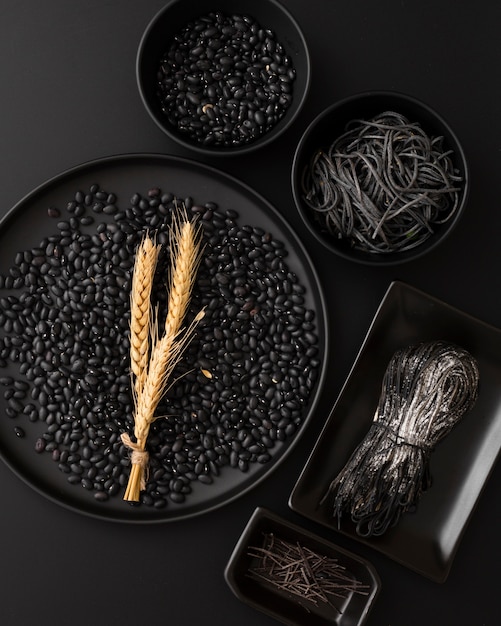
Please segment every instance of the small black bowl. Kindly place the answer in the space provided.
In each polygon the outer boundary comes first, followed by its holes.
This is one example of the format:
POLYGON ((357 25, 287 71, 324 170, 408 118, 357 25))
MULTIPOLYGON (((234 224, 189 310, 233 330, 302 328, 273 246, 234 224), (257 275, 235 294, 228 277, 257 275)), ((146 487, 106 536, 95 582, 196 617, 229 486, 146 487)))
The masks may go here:
POLYGON ((456 225, 464 211, 469 192, 469 170, 463 149, 456 135, 443 118, 427 105, 410 96, 394 92, 375 91, 354 95, 332 105, 319 114, 310 124, 304 133, 298 145, 294 156, 291 180, 293 194, 296 206, 305 224, 311 232, 326 248, 342 257, 359 263, 377 266, 397 264, 416 259, 438 246, 450 233, 456 225), (337 138, 345 132, 348 124, 358 120, 368 120, 387 111, 392 111, 406 117, 410 123, 417 123, 430 138, 443 137, 442 151, 449 150, 454 172, 460 177, 457 208, 452 216, 443 223, 434 225, 433 233, 424 241, 415 247, 405 250, 393 250, 375 253, 355 248, 349 238, 341 238, 326 229, 317 218, 314 210, 307 204, 303 187, 303 176, 314 155, 320 150, 327 150, 337 138))
MULTIPOLYGON (((309 90, 310 80, 310 56, 304 36, 296 21, 286 8, 275 0, 255 0, 250 3, 245 0, 199 0, 192 2, 185 0, 171 0, 151 21, 143 34, 138 51, 136 65, 136 74, 139 91, 146 110, 164 133, 185 147, 210 156, 229 156, 250 152, 268 144, 279 136, 292 124, 302 107, 309 90), (258 136, 248 141, 235 140, 230 146, 218 139, 209 145, 205 145, 207 133, 201 131, 201 137, 194 137, 185 129, 180 131, 180 121, 168 118, 159 90, 161 60, 176 37, 188 24, 198 23, 201 18, 216 12, 227 18, 236 15, 249 17, 265 30, 272 31, 276 43, 281 44, 283 51, 295 73, 292 83, 292 98, 286 107, 277 106, 282 115, 277 121, 258 136)), ((207 85, 202 77, 203 91, 198 93, 201 106, 205 106, 204 113, 215 104, 221 103, 220 93, 223 85, 233 88, 225 82, 237 72, 246 73, 243 68, 234 68, 230 67, 228 73, 214 82, 218 89, 217 97, 207 92, 207 85)), ((208 61, 203 50, 204 65, 212 64, 205 70, 209 75, 214 68, 215 59, 208 61)), ((199 119, 200 109, 196 114, 191 111, 185 117, 186 121, 194 118, 199 119)), ((239 54, 243 55, 242 50, 234 49, 229 53, 234 58, 239 54)), ((264 98, 257 98, 251 106, 258 106, 264 98)), ((236 100, 228 90, 224 98, 236 100)), ((256 59, 257 63, 263 58, 264 52, 260 52, 256 59)), ((281 80, 278 71, 271 82, 281 80)), ((270 63, 265 62, 266 72, 274 72, 269 69, 270 63)), ((232 106, 240 111, 239 103, 233 102, 232 106)), ((207 37, 201 47, 209 46, 207 37)), ((194 73, 201 73, 200 68, 194 68, 194 73)), ((220 56, 220 50, 216 50, 216 57, 220 56)), ((246 55, 245 63, 251 62, 246 55)), ((242 112, 240 122, 244 120, 242 112)), ((270 83, 267 75, 266 84, 270 83)), ((236 123, 232 119, 230 125, 236 123)))

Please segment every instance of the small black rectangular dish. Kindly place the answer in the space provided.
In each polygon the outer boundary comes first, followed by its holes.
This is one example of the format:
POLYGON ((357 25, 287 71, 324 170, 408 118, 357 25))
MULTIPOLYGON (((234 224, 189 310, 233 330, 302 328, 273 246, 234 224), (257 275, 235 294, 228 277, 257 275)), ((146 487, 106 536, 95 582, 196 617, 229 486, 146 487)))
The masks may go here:
POLYGON ((225 570, 225 580, 236 597, 248 605, 289 626, 362 626, 366 621, 368 615, 378 595, 381 584, 378 574, 370 563, 350 552, 282 518, 276 514, 262 507, 257 507, 246 526, 230 558, 225 570), (254 550, 263 544, 263 538, 271 534, 276 542, 282 541, 306 551, 310 550, 322 559, 335 562, 349 579, 359 586, 360 591, 350 591, 342 598, 332 596, 332 604, 320 600, 316 602, 302 598, 252 575, 257 569, 257 561, 254 550))

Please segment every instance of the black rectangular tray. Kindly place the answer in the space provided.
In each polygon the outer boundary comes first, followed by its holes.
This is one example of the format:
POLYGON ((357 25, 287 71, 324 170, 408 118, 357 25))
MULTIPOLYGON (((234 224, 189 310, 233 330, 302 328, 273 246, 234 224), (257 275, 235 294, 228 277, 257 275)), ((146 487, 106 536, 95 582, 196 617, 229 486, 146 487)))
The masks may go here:
POLYGON ((463 532, 499 454, 501 443, 501 331, 454 308, 441 301, 403 283, 393 282, 384 296, 349 375, 317 442, 290 496, 289 507, 306 517, 364 543, 411 569, 437 582, 445 582, 463 532), (416 512, 405 514, 396 526, 382 536, 366 539, 357 535, 353 524, 344 521, 340 526, 325 506, 319 504, 333 479, 343 467, 368 430, 378 403, 384 371, 395 350, 417 342, 438 339, 453 342, 471 352, 478 362, 480 374, 480 391, 476 405, 438 446, 431 456, 432 486, 421 498, 416 512))

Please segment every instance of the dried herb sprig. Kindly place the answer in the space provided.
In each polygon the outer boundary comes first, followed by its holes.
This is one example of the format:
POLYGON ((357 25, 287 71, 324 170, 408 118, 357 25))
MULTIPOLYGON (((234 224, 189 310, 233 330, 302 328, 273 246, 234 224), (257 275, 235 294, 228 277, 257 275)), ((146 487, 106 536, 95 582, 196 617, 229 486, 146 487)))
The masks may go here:
POLYGON ((327 604, 340 613, 342 612, 333 602, 334 597, 345 599, 352 593, 367 595, 369 591, 369 586, 359 581, 336 559, 320 554, 297 542, 293 543, 276 536, 272 533, 265 533, 263 546, 249 546, 248 555, 258 560, 249 569, 249 576, 261 582, 265 582, 282 591, 317 605, 321 602, 327 604))
POLYGON ((201 254, 201 243, 200 232, 193 223, 184 218, 173 217, 170 236, 171 272, 170 276, 167 313, 161 332, 159 328, 158 309, 152 311, 151 300, 151 288, 159 249, 148 236, 142 242, 136 257, 132 284, 131 305, 131 369, 134 379, 134 398, 135 402, 134 429, 134 442, 127 432, 122 434, 122 441, 131 451, 132 467, 124 497, 127 501, 140 501, 140 491, 145 488, 149 456, 145 446, 150 426, 156 418, 155 411, 168 386, 170 377, 192 336, 197 324, 203 316, 202 310, 188 327, 183 328, 183 321, 188 308, 201 254), (149 313, 146 313, 146 296, 148 296, 149 313), (147 323, 149 339, 144 336, 147 323))

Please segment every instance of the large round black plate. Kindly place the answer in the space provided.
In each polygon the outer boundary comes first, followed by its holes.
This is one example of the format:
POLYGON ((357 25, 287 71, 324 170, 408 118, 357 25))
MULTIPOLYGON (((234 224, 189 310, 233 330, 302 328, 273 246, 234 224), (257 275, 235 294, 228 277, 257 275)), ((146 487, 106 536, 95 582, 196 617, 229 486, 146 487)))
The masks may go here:
POLYGON ((301 427, 292 438, 275 446, 270 462, 250 468, 246 473, 226 467, 211 485, 198 484, 183 504, 170 504, 162 509, 124 502, 121 494, 103 503, 97 502, 92 494, 79 486, 71 485, 48 454, 37 454, 33 449, 38 435, 37 423, 22 422, 27 435, 21 439, 14 434, 14 421, 5 415, 6 399, 0 397, 0 455, 9 467, 35 490, 57 503, 80 513, 112 521, 149 523, 171 521, 198 515, 232 501, 266 478, 297 442, 308 423, 317 403, 325 369, 327 334, 325 305, 314 268, 300 241, 281 216, 265 199, 237 180, 210 167, 185 159, 164 155, 136 154, 109 157, 90 162, 64 172, 40 186, 17 204, 0 222, 0 273, 5 274, 12 265, 16 252, 36 247, 44 237, 54 234, 55 221, 48 217, 48 206, 65 207, 79 189, 88 190, 95 182, 102 188, 117 194, 117 205, 127 204, 134 193, 147 194, 152 187, 159 187, 181 198, 192 197, 197 203, 216 202, 222 210, 231 209, 238 211, 240 224, 248 224, 266 229, 285 244, 288 251, 287 264, 306 289, 305 299, 308 307, 314 310, 321 354, 321 370, 301 427))

